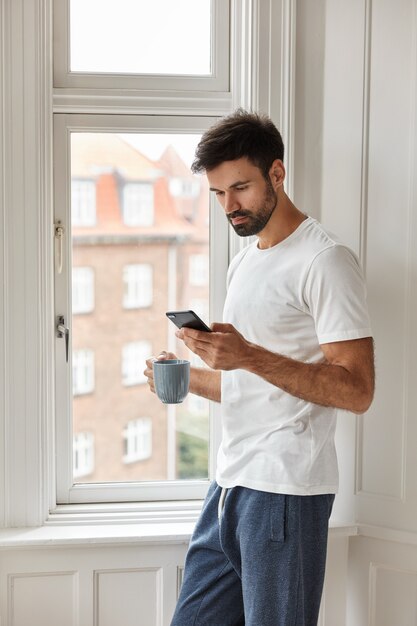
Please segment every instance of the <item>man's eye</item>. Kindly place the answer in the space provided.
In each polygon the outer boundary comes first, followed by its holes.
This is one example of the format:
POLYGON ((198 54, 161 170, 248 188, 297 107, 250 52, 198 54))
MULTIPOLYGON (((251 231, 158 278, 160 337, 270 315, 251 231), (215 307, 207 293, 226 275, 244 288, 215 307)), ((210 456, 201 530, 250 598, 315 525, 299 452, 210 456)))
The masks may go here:
POLYGON ((215 194, 217 196, 219 196, 224 195, 224 192, 220 191, 216 191, 215 194))
POLYGON ((243 185, 245 186, 241 186, 234 188, 238 191, 242 191, 247 189, 247 185, 243 185))

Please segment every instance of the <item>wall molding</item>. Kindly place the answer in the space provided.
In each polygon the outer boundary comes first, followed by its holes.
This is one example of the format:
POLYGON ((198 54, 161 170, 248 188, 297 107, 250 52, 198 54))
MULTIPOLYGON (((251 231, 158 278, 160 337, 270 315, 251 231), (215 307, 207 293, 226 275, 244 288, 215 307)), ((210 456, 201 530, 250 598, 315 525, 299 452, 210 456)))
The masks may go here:
MULTIPOLYGON (((0 258, 0 280, 3 287, 0 291, 0 415, 6 415, 6 387, 5 383, 6 361, 6 315, 7 289, 6 274, 7 270, 5 209, 6 205, 4 190, 5 172, 5 154, 4 131, 6 126, 5 115, 5 99, 6 95, 5 82, 6 65, 4 21, 5 2, 1 2, 0 7, 0 144, 1 148, 0 153, 0 247, 1 251, 0 258)), ((0 527, 5 525, 5 481, 6 477, 5 448, 5 422, 0 419, 0 527)))
MULTIPOLYGON (((380 622, 379 615, 383 614, 383 608, 380 607, 379 597, 383 591, 378 594, 378 584, 385 575, 390 574, 402 579, 401 582, 404 583, 404 577, 408 578, 411 583, 411 587, 415 589, 417 585, 417 571, 403 568, 394 567, 387 564, 370 562, 369 575, 369 622, 370 626, 380 626, 380 622)), ((406 610, 409 617, 411 612, 415 616, 417 607, 414 593, 406 594, 409 602, 408 606, 404 608, 404 603, 400 603, 398 597, 395 593, 390 601, 398 604, 397 609, 406 610)), ((389 585, 387 590, 391 591, 391 586, 389 585)), ((388 623, 385 618, 384 622, 388 623)), ((394 612, 396 610, 390 609, 394 612)))
MULTIPOLYGON (((78 624, 77 616, 79 612, 79 596, 78 592, 79 580, 78 581, 79 572, 75 570, 70 571, 62 570, 41 571, 43 572, 34 571, 30 571, 22 573, 9 573, 7 576, 7 624, 11 626, 15 625, 16 585, 17 581, 28 579, 45 579, 45 585, 47 585, 47 579, 50 578, 54 579, 67 577, 71 586, 72 606, 72 622, 74 626, 78 624)), ((47 595, 47 589, 44 594, 47 595)))
POLYGON ((367 538, 404 544, 404 545, 417 546, 417 532, 409 532, 386 527, 359 523, 357 527, 358 529, 358 536, 367 538))
MULTIPOLYGON (((407 108, 404 112, 410 129, 409 142, 404 139, 403 159, 408 178, 406 186, 405 200, 401 205, 401 216, 397 219, 405 226, 400 234, 402 242, 401 257, 396 260, 399 267, 398 278, 404 291, 398 304, 398 311, 402 312, 397 321, 402 330, 398 338, 399 346, 396 375, 402 381, 397 390, 397 413, 395 417, 395 442, 396 458, 394 470, 397 478, 396 484, 384 491, 385 485, 384 481, 375 482, 376 469, 374 466, 374 484, 366 484, 366 469, 364 456, 367 452, 365 424, 363 417, 357 417, 356 440, 355 494, 358 495, 359 518, 363 517, 363 512, 368 507, 365 500, 369 499, 369 510, 374 502, 379 508, 379 516, 386 516, 385 522, 392 524, 395 514, 394 507, 401 506, 402 510, 409 508, 411 501, 407 492, 413 481, 410 470, 409 432, 414 428, 410 423, 415 403, 412 398, 414 375, 412 338, 414 326, 413 320, 415 259, 414 255, 415 243, 414 227, 415 223, 415 168, 417 144, 415 111, 417 92, 416 67, 417 12, 412 2, 407 2, 409 14, 414 13, 412 24, 401 25, 403 38, 412 53, 410 58, 399 71, 404 71, 404 85, 411 83, 410 91, 404 91, 407 108)), ((381 58, 371 59, 380 51, 381 19, 387 20, 395 14, 384 12, 384 8, 371 0, 363 0, 365 19, 363 54, 363 108, 362 113, 361 192, 360 213, 361 217, 360 254, 365 271, 369 254, 367 247, 369 211, 375 218, 376 210, 370 202, 378 200, 375 190, 375 166, 370 159, 375 158, 375 146, 370 144, 370 140, 378 141, 378 135, 384 133, 384 127, 371 128, 372 114, 378 119, 378 101, 372 101, 372 87, 379 93, 377 81, 381 74, 381 58), (368 198, 369 186, 373 183, 373 198, 368 198), (373 178, 369 181, 370 162, 373 178), (375 136, 369 137, 372 129, 375 136), (373 70, 377 77, 373 80, 373 70)), ((383 178, 388 168, 380 168, 379 175, 383 178)), ((377 420, 394 419, 384 415, 383 407, 382 414, 377 420)), ((399 39, 399 25, 395 24, 395 36, 399 39)), ((385 252, 391 253, 388 244, 385 252)), ((373 264, 377 263, 374 252, 373 264)), ((383 424, 383 428, 388 429, 387 424, 383 424)), ((382 334, 379 341, 384 342, 382 334)), ((388 366, 380 364, 382 369, 388 366)))
MULTIPOLYGON (((122 574, 132 575, 139 574, 154 574, 154 588, 156 605, 155 608, 155 626, 162 626, 163 610, 163 568, 159 566, 154 567, 130 568, 115 568, 94 570, 93 575, 93 590, 94 618, 93 622, 94 626, 100 626, 101 619, 100 602, 100 578, 107 576, 122 574)), ((109 623, 108 616, 104 615, 104 619, 105 623, 109 623)))
MULTIPOLYGON (((361 263, 366 278, 366 245, 368 194, 368 190, 369 170, 368 166, 369 158, 369 126, 370 104, 370 84, 371 62, 371 32, 372 0, 364 0, 365 23, 364 32, 363 57, 362 132, 361 160, 360 216, 359 251, 361 263)), ((363 418, 357 415, 356 420, 356 456, 355 479, 355 493, 358 494, 364 493, 362 489, 363 465, 363 451, 364 441, 363 418)))
POLYGON ((1 456, 5 459, 4 478, 4 504, 3 525, 18 526, 41 524, 45 518, 47 493, 44 493, 46 461, 46 422, 51 406, 51 376, 46 369, 45 350, 50 348, 51 317, 50 302, 46 297, 47 283, 50 278, 51 240, 51 226, 47 210, 51 208, 51 148, 52 144, 50 98, 51 55, 47 44, 51 41, 49 17, 51 13, 50 0, 7 0, 2 3, 3 51, 2 71, 4 88, 2 126, 3 138, 4 221, 5 261, 4 283, 7 300, 4 309, 4 378, 6 393, 4 405, 4 445, 1 456))

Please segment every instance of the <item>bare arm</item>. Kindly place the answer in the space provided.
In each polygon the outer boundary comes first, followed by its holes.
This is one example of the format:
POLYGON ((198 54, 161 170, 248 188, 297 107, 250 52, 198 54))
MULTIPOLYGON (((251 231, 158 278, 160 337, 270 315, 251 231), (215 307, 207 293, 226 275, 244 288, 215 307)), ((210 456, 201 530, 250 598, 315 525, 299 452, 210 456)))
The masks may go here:
POLYGON ((316 404, 349 410, 355 413, 363 413, 368 409, 372 401, 374 392, 374 374, 373 339, 369 338, 330 343, 321 346, 324 358, 322 362, 312 364, 299 361, 269 351, 247 341, 231 324, 213 324, 213 333, 204 333, 189 329, 183 329, 176 334, 183 339, 188 347, 197 354, 212 368, 218 370, 244 369, 260 376, 272 384, 295 396, 316 404))
POLYGON ((321 346, 324 356, 323 362, 312 364, 300 362, 268 351, 258 346, 252 346, 243 367, 270 382, 295 396, 316 404, 349 410, 359 414, 364 413, 370 406, 374 392, 373 342, 371 338, 360 339, 326 344, 321 346))
POLYGON ((217 370, 211 370, 192 367, 190 375, 190 392, 216 402, 221 402, 221 371, 217 370))

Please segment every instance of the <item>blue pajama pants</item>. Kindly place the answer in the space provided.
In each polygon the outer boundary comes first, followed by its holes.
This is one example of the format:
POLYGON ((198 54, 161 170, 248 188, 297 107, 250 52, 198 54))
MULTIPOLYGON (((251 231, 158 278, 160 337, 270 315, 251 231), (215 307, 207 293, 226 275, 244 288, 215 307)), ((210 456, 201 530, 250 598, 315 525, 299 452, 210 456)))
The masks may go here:
POLYGON ((334 494, 303 496, 276 494, 239 487, 224 490, 214 482, 210 486, 202 511, 191 540, 186 560, 183 583, 171 626, 316 626, 318 618, 324 578, 328 535, 328 523, 334 499, 334 494))

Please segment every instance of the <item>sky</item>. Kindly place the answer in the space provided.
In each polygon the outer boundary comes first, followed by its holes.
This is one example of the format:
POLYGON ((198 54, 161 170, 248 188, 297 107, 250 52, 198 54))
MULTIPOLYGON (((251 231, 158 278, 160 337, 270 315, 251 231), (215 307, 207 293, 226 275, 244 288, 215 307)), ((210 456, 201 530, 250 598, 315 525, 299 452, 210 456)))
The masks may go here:
POLYGON ((210 0, 136 0, 71 0, 70 6, 71 60, 71 71, 117 72, 121 73, 210 74, 210 0))
POLYGON ((194 157, 195 149, 200 138, 200 135, 192 134, 144 134, 146 133, 136 134, 131 133, 119 135, 122 137, 151 160, 155 160, 159 158, 167 146, 171 144, 187 166, 190 167, 194 157))

